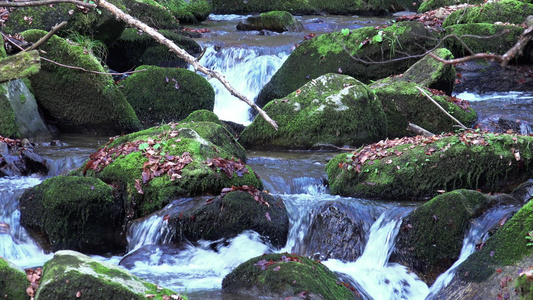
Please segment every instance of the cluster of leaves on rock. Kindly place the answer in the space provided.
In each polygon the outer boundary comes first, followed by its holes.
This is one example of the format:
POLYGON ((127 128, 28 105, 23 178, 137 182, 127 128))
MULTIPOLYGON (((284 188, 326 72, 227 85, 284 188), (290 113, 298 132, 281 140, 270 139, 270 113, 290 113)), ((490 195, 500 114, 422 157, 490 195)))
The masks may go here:
POLYGON ((466 111, 470 109, 470 105, 469 101, 458 98, 455 96, 448 96, 444 91, 433 89, 428 89, 429 91, 435 95, 443 97, 443 98, 449 102, 453 103, 461 108, 465 111, 466 111))
MULTIPOLYGON (((455 136, 453 133, 445 133, 447 134, 436 135, 428 137, 419 136, 398 138, 391 140, 383 140, 377 143, 371 144, 360 148, 354 152, 346 155, 346 161, 339 163, 339 168, 344 168, 350 171, 354 168, 356 172, 361 173, 363 165, 373 165, 375 160, 377 160, 392 156, 401 156, 403 152, 418 146, 425 146, 436 142, 446 137, 455 136)), ((485 137, 495 137, 501 134, 469 130, 456 134, 463 145, 470 146, 480 145, 485 146, 490 145, 490 142, 485 139, 485 137)), ((425 154, 429 156, 438 151, 445 152, 452 146, 449 142, 446 146, 441 149, 437 149, 433 147, 426 149, 425 154)), ((516 160, 520 162, 520 154, 517 149, 513 149, 516 160)), ((392 159, 386 161, 387 164, 392 163, 392 159)), ((518 139, 514 136, 513 140, 518 139)))
MULTIPOLYGON (((443 8, 437 10, 433 10, 420 14, 400 16, 401 17, 396 18, 396 22, 407 21, 412 21, 416 20, 420 22, 434 30, 438 30, 438 31, 442 30, 442 25, 447 16, 454 12, 454 11, 459 10, 465 8, 465 6, 447 6, 443 8)), ((477 6, 475 5, 469 5, 472 6, 477 6)))
POLYGON ((0 136, 0 142, 6 143, 8 147, 25 147, 23 140, 19 139, 13 139, 6 137, 0 136))
POLYGON ((30 299, 34 299, 35 295, 36 292, 39 287, 40 281, 42 274, 42 270, 43 269, 39 268, 34 269, 30 268, 31 269, 26 269, 27 280, 28 280, 30 284, 26 290, 26 293, 32 298, 30 299))
POLYGON ((233 157, 230 159, 226 159, 219 157, 214 158, 208 158, 206 162, 207 166, 211 168, 216 171, 221 171, 226 174, 228 178, 232 178, 234 171, 240 177, 244 176, 244 174, 248 174, 249 172, 244 163, 240 159, 236 159, 233 157))
MULTIPOLYGON (((297 256, 284 255, 279 259, 280 260, 274 261, 272 259, 268 261, 264 259, 260 260, 256 263, 255 262, 254 266, 257 266, 263 270, 267 270, 270 266, 275 265, 282 262, 295 262, 302 263, 301 259, 297 256)), ((272 271, 279 271, 281 267, 282 266, 278 265, 272 269, 274 270, 272 271)))
MULTIPOLYGON (((259 204, 263 204, 267 206, 268 207, 270 207, 270 204, 265 200, 264 199, 261 193, 258 189, 253 186, 249 185, 244 185, 239 187, 233 186, 230 188, 224 188, 221 192, 221 197, 225 196, 229 193, 235 191, 241 191, 249 193, 249 194, 255 198, 253 199, 259 203, 259 204)), ((266 219, 270 218, 268 215, 266 219)))

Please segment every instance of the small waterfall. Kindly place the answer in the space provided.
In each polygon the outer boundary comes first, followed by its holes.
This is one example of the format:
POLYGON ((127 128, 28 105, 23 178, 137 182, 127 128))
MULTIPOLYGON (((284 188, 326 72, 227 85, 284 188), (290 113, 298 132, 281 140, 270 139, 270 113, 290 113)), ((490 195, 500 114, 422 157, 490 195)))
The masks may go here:
POLYGON ((371 227, 368 241, 362 256, 355 261, 346 263, 333 259, 323 262, 328 267, 333 271, 346 274, 351 278, 364 297, 368 299, 381 299, 385 300, 392 299, 424 299, 429 291, 427 285, 418 279, 416 275, 408 272, 404 266, 394 263, 387 263, 393 248, 395 238, 399 230, 401 219, 404 215, 406 211, 399 213, 394 209, 383 213, 375 223, 371 227))
POLYGON ((485 241, 488 237, 488 232, 496 226, 500 220, 506 217, 510 217, 518 208, 510 206, 508 207, 498 207, 489 211, 479 218, 473 221, 470 229, 463 242, 463 245, 458 260, 444 273, 440 275, 430 289, 430 292, 427 299, 431 299, 435 295, 443 288, 449 284, 455 275, 455 269, 471 255, 475 251, 476 245, 485 241))
MULTIPOLYGON (((253 101, 263 87, 280 67, 288 56, 289 53, 270 48, 239 48, 233 47, 216 50, 217 47, 208 45, 206 52, 199 62, 206 67, 217 71, 224 75, 234 88, 249 99, 253 101)), ((249 111, 250 107, 246 104, 230 94, 216 78, 212 78, 208 80, 214 86, 216 97, 214 111, 222 120, 226 120, 247 125, 251 122, 249 111)))

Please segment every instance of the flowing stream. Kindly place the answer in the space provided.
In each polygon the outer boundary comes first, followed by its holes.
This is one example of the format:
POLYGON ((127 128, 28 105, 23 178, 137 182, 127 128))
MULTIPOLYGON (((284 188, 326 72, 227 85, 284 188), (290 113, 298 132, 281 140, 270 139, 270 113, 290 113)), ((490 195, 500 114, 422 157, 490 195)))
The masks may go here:
MULTIPOLYGON (((192 299, 250 299, 242 296, 221 292, 222 278, 243 262, 262 253, 287 252, 305 255, 318 259, 357 289, 364 299, 427 299, 451 281, 454 268, 474 251, 475 245, 487 237, 487 232, 504 216, 509 216, 517 208, 503 208, 491 211, 473 222, 470 232, 465 237, 461 256, 456 264, 438 278, 433 286, 429 287, 401 265, 388 262, 402 219, 420 203, 386 202, 329 195, 325 183, 324 163, 336 153, 318 152, 250 152, 248 163, 261 177, 267 190, 284 200, 289 214, 290 226, 287 244, 281 249, 274 248, 253 231, 247 231, 228 241, 203 241, 196 245, 173 246, 170 242, 171 229, 164 216, 171 213, 178 213, 204 198, 178 199, 160 211, 133 223, 128 230, 128 252, 125 256, 100 259, 121 265, 143 278, 187 295, 192 299), (321 228, 318 219, 326 211, 339 212, 359 221, 361 243, 348 250, 360 253, 356 259, 349 261, 332 258, 331 253, 320 253, 316 251, 320 238, 315 235, 321 228)), ((243 16, 217 16, 202 26, 211 28, 211 32, 201 43, 208 49, 200 62, 224 74, 237 89, 252 99, 286 59, 294 44, 302 40, 305 34, 360 27, 364 24, 376 25, 386 23, 385 19, 365 19, 354 17, 303 17, 302 21, 306 27, 306 33, 261 35, 254 33, 235 33, 234 26, 243 16)), ((22 267, 40 266, 53 255, 44 253, 19 224, 18 199, 25 189, 37 185, 47 177, 0 177, 0 255, 22 267)), ((54 146, 43 144, 35 150, 48 158, 51 168, 50 176, 61 175, 79 166, 108 137, 64 136, 59 137, 63 143, 54 146)), ((498 94, 498 105, 481 95, 465 94, 483 119, 497 113, 502 105, 510 109, 503 114, 522 121, 524 131, 530 130, 531 115, 523 111, 532 111, 532 96, 528 94, 507 94, 498 94)), ((248 107, 228 94, 218 83, 210 79, 216 91, 215 113, 222 119, 247 124, 251 121, 248 112, 248 107)))

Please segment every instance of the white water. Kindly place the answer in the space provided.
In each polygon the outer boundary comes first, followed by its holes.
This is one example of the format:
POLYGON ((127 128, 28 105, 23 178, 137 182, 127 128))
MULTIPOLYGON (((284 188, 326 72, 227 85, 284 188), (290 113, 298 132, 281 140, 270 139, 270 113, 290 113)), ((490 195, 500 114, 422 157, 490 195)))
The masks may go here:
MULTIPOLYGON (((260 53, 266 49, 254 48, 224 48, 218 51, 212 46, 206 46, 207 50, 204 56, 201 58, 200 63, 206 67, 219 72, 225 76, 232 86, 250 100, 253 101, 263 87, 281 66, 288 56, 288 52, 280 52, 271 54, 267 53, 260 53)), ((215 77, 208 80, 214 88, 216 94, 214 112, 220 119, 248 125, 252 121, 249 112, 250 107, 246 103, 231 95, 221 83, 215 77)))

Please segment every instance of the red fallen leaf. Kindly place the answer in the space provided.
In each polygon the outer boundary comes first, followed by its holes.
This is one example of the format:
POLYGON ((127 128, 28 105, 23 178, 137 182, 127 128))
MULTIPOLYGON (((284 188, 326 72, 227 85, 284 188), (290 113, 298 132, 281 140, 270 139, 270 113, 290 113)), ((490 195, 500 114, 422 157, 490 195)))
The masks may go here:
POLYGON ((80 298, 81 296, 81 291, 78 291, 76 294, 76 298, 80 298))
POLYGON ((138 193, 140 194, 144 194, 143 190, 142 189, 141 184, 139 179, 135 179, 135 187, 138 193))
POLYGON ((156 297, 158 295, 154 294, 146 294, 145 297, 149 299, 152 299, 156 297))
POLYGON ((279 271, 281 267, 279 264, 278 266, 274 267, 273 270, 274 271, 279 271))
POLYGON ((168 222, 170 218, 171 217, 167 214, 163 216, 163 221, 167 221, 168 222))
POLYGON ((27 295, 31 297, 33 300, 33 298, 35 295, 35 291, 30 285, 26 290, 27 295))
POLYGON ((503 271, 501 269, 497 269, 496 271, 497 273, 501 273, 503 271))
POLYGON ((268 212, 267 213, 266 211, 265 216, 268 221, 272 221, 270 216, 268 212))

